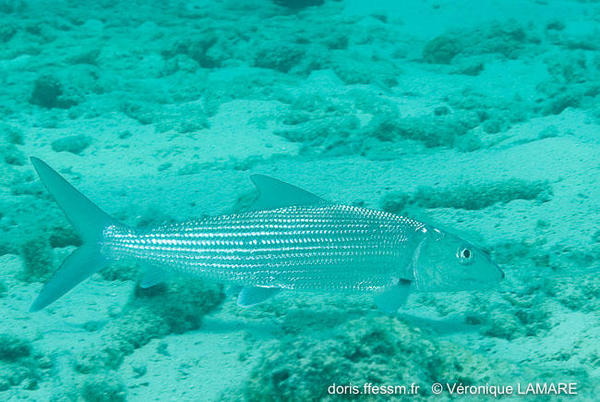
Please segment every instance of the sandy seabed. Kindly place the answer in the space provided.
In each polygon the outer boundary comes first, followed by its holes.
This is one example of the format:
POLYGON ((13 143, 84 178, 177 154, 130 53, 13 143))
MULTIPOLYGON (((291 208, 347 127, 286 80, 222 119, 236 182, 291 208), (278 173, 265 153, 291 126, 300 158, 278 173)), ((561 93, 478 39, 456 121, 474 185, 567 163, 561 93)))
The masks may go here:
POLYGON ((420 399, 445 399, 431 394, 431 384, 448 382, 469 385, 577 382, 577 400, 595 400, 600 390, 600 280, 597 274, 600 257, 600 41, 600 3, 592 1, 526 1, 522 2, 416 1, 380 3, 298 0, 157 2, 0 0, 0 355, 0 400, 311 400, 335 398, 326 391, 331 384, 421 385, 420 399), (233 296, 219 285, 174 278, 165 285, 141 291, 136 267, 117 265, 100 272, 41 313, 28 313, 28 306, 49 276, 80 241, 34 174, 28 156, 41 157, 110 214, 128 224, 139 227, 240 210, 254 197, 249 174, 263 173, 288 181, 333 201, 386 210, 441 224, 488 248, 508 277, 499 288, 480 292, 411 295, 406 307, 394 318, 376 311, 371 298, 286 292, 253 309, 239 309, 233 296))

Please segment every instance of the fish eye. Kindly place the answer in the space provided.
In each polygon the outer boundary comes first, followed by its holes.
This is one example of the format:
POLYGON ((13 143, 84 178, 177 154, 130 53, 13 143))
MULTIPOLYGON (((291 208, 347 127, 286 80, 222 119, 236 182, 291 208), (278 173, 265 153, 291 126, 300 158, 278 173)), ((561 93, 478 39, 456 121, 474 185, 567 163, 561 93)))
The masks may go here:
POLYGON ((461 247, 458 249, 457 256, 461 264, 470 264, 473 260, 473 253, 471 249, 467 247, 461 247))

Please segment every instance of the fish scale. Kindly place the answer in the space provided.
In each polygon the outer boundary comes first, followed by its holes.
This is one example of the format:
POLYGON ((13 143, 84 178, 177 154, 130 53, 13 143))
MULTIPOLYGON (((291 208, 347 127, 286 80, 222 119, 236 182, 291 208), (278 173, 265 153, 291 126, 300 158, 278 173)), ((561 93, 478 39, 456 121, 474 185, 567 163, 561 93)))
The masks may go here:
POLYGON ((407 270, 423 224, 407 218, 359 207, 332 204, 323 206, 293 206, 264 211, 257 211, 213 217, 176 224, 160 226, 142 234, 116 224, 105 228, 101 251, 112 259, 131 259, 170 270, 216 280, 255 286, 291 289, 324 289, 371 290, 387 286, 393 278, 409 278, 407 270))

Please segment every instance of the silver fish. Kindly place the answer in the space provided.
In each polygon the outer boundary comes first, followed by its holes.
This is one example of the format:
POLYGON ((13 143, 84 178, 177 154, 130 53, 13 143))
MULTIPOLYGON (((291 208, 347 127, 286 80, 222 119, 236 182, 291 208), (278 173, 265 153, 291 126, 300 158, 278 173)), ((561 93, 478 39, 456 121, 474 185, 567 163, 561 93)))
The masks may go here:
POLYGON ((445 291, 478 289, 498 283, 505 275, 491 260, 488 254, 458 237, 416 220, 366 208, 330 203, 319 197, 297 187, 263 175, 250 176, 260 195, 250 211, 161 226, 146 230, 136 230, 119 223, 102 211, 41 160, 30 158, 42 181, 83 239, 83 245, 72 253, 44 287, 31 307, 31 311, 37 311, 52 303, 90 275, 116 260, 133 260, 146 268, 146 275, 139 286, 148 287, 163 281, 170 271, 243 287, 237 299, 240 306, 249 306, 261 302, 282 290, 369 291, 375 293, 375 302, 383 311, 394 312, 404 303, 411 289, 426 291, 445 291))

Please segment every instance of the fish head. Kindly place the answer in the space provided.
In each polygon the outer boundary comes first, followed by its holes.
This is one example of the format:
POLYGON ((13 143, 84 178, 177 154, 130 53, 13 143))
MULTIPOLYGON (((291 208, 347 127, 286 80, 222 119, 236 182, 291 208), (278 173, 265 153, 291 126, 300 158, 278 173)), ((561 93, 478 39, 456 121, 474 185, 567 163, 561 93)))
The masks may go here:
POLYGON ((412 266, 415 286, 418 290, 427 291, 452 291, 486 289, 497 284, 504 278, 504 273, 491 259, 489 254, 481 248, 475 246, 456 235, 431 227, 425 226, 420 230, 425 234, 414 254, 412 266))

